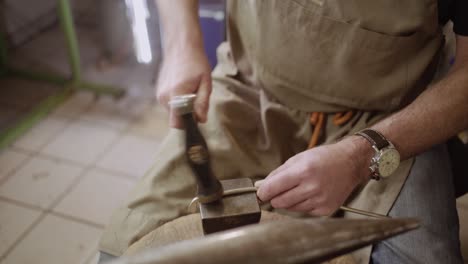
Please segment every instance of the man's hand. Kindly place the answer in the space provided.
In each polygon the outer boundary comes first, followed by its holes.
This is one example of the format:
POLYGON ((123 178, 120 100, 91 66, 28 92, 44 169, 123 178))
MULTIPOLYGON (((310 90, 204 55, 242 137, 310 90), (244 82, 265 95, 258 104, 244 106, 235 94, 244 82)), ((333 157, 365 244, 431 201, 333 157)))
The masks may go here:
POLYGON ((353 136, 334 144, 322 146, 305 151, 294 156, 277 169, 270 173, 258 190, 257 194, 261 201, 270 201, 273 207, 302 212, 307 212, 313 215, 331 215, 341 206, 356 187, 368 179, 370 172, 368 168, 373 151, 369 143, 362 138, 353 136))
POLYGON ((167 108, 170 114, 170 127, 181 128, 181 122, 175 113, 169 108, 168 103, 173 96, 184 94, 193 93, 197 94, 194 105, 195 113, 199 122, 206 122, 207 118, 207 113, 209 105, 209 97, 211 93, 211 69, 207 58, 203 50, 199 48, 189 48, 177 53, 175 52, 167 54, 161 69, 157 87, 157 97, 159 102, 167 108))
POLYGON ((162 26, 164 58, 163 64, 159 75, 157 87, 157 97, 159 102, 169 110, 170 114, 170 127, 182 128, 182 123, 176 115, 169 109, 168 103, 173 96, 191 93, 197 94, 194 104, 196 118, 201 122, 206 122, 209 101, 209 97, 211 93, 211 69, 208 60, 204 51, 203 39, 198 16, 198 0, 182 0, 178 1, 168 0, 156 0, 157 5, 162 26))

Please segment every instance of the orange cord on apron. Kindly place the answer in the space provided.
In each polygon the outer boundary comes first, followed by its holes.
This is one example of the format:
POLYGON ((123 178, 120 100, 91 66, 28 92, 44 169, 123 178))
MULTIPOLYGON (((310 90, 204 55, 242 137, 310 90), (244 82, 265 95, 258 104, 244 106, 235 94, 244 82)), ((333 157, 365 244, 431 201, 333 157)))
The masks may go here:
MULTIPOLYGON (((310 122, 313 127, 313 130, 311 138, 308 147, 309 149, 314 147, 317 146, 318 142, 319 139, 325 123, 326 114, 322 112, 313 112, 310 117, 310 122)), ((344 124, 350 120, 354 115, 354 111, 350 110, 352 111, 342 112, 336 113, 333 118, 333 124, 339 126, 343 125, 344 124)))

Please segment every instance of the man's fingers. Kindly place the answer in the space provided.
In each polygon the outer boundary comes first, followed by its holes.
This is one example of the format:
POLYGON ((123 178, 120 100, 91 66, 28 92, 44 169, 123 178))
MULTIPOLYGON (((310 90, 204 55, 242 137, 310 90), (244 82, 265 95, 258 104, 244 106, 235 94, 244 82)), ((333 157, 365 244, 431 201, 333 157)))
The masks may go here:
POLYGON ((168 108, 170 116, 169 121, 170 127, 182 129, 183 127, 183 123, 181 119, 173 110, 169 104, 170 100, 176 96, 194 93, 196 92, 197 96, 195 99, 193 108, 195 115, 196 120, 199 122, 206 122, 206 117, 207 107, 211 89, 211 79, 205 81, 202 76, 199 81, 196 82, 196 84, 183 84, 186 86, 180 86, 176 89, 172 89, 172 92, 169 97, 168 95, 163 93, 158 96, 162 103, 168 108))
MULTIPOLYGON (((276 170, 271 171, 269 175, 266 178, 270 180, 271 180, 277 176, 282 174, 280 173, 287 169, 292 168, 293 165, 294 167, 294 161, 296 160, 296 156, 293 156, 280 166, 275 169, 276 170)), ((262 180, 262 184, 263 182, 265 180, 262 180)))
POLYGON ((261 201, 269 201, 273 198, 280 194, 289 190, 299 184, 294 180, 298 178, 290 176, 292 172, 290 169, 286 169, 280 172, 279 172, 273 177, 267 177, 257 191, 257 195, 261 201))

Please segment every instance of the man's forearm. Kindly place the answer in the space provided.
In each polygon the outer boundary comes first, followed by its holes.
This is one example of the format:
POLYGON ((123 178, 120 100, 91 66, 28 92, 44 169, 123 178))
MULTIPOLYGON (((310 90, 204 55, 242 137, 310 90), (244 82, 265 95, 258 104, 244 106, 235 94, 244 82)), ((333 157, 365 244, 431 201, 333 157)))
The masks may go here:
POLYGON ((163 41, 164 53, 177 52, 189 48, 203 48, 203 40, 198 15, 198 0, 155 0, 158 8, 160 20, 162 25, 163 41))
POLYGON ((468 127, 468 37, 458 37, 456 63, 450 73, 442 80, 431 87, 422 94, 413 102, 405 108, 376 124, 373 128, 385 135, 392 142, 393 142, 401 154, 402 160, 413 156, 424 151, 432 146, 443 142, 457 133, 468 127))

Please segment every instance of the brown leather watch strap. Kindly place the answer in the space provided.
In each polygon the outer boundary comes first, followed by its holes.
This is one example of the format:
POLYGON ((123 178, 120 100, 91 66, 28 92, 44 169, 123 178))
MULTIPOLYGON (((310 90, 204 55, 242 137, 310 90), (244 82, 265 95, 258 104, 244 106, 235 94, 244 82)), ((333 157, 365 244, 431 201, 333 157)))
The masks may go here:
POLYGON ((388 141, 383 135, 376 131, 371 129, 364 129, 364 130, 357 132, 356 135, 359 135, 367 139, 371 144, 376 146, 378 150, 380 150, 390 145, 388 141))

